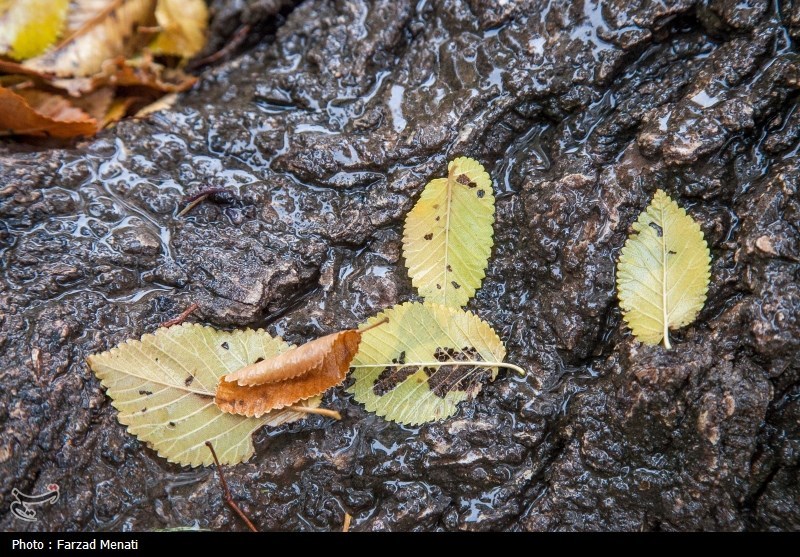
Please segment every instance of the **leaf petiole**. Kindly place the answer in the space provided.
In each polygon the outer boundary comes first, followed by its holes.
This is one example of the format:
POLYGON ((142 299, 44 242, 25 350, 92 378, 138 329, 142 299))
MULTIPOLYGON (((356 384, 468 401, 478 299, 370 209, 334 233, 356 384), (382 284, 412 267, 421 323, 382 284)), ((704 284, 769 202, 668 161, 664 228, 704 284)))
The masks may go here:
POLYGON ((341 420, 341 414, 337 411, 324 408, 319 408, 300 406, 289 406, 288 408, 294 411, 299 412, 310 414, 316 414, 321 415, 332 418, 336 420, 341 420))
POLYGON ((384 318, 362 329, 357 329, 359 333, 363 334, 364 333, 368 331, 381 325, 389 322, 389 318, 388 317, 384 317, 384 318))

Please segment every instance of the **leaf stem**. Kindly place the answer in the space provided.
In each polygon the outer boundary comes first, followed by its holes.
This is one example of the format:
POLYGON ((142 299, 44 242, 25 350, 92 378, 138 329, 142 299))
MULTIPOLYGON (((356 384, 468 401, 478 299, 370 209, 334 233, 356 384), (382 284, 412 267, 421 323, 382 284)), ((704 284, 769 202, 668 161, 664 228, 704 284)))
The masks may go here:
POLYGON ((231 492, 226 481, 220 464, 212 444, 210 441, 204 442, 211 452, 214 461, 217 469, 224 496, 225 502, 231 507, 253 532, 258 532, 257 529, 245 514, 238 506, 233 499, 231 492))
POLYGON ((316 414, 321 415, 332 418, 336 420, 341 420, 341 414, 337 411, 329 409, 323 408, 317 408, 302 406, 290 406, 289 409, 294 411, 306 413, 311 414, 316 414))
POLYGON ((160 324, 160 327, 164 328, 168 328, 183 323, 188 317, 191 314, 199 308, 199 304, 193 302, 189 307, 176 317, 160 324))
POLYGON ((661 281, 662 291, 662 310, 664 345, 665 349, 670 349, 671 347, 669 340, 669 323, 667 270, 668 266, 667 255, 668 257, 667 240, 668 236, 667 221, 663 206, 660 209, 660 216, 658 225, 661 227, 661 234, 659 234, 659 239, 661 244, 662 258, 662 277, 661 281))
POLYGON ((175 217, 181 217, 187 214, 211 195, 221 193, 226 193, 231 191, 225 188, 208 188, 199 192, 184 199, 187 204, 175 217))
POLYGON ((432 362, 416 362, 394 363, 364 364, 357 364, 350 366, 354 368, 379 368, 394 367, 398 368, 411 366, 422 367, 437 367, 447 365, 478 367, 495 367, 514 370, 523 376, 526 375, 526 371, 522 368, 513 364, 503 362, 481 361, 436 361, 432 362))
POLYGON ((389 322, 389 317, 385 317, 379 321, 368 326, 362 329, 357 329, 359 333, 363 333, 368 331, 381 325, 389 322))

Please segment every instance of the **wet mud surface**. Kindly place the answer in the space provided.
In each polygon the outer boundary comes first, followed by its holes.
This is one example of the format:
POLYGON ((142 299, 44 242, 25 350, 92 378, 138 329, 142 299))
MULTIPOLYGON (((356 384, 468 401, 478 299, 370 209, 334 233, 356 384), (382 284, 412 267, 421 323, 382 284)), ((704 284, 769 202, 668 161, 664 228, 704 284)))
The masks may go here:
MULTIPOLYGON (((4 530, 141 530, 188 526, 239 531, 244 527, 223 503, 214 471, 171 466, 125 431, 84 357, 154 329, 196 301, 201 308, 191 319, 220 327, 263 326, 295 343, 353 325, 392 304, 415 297, 401 257, 402 220, 428 179, 445 173, 447 161, 462 154, 482 160, 494 180, 497 203, 496 242, 484 285, 468 308, 490 322, 507 344, 509 360, 530 370, 524 379, 504 372, 451 420, 410 430, 368 414, 339 387, 326 395, 324 404, 344 414, 341 423, 319 417, 255 435, 257 453, 250 462, 228 469, 229 484, 249 516, 263 530, 339 530, 348 511, 355 530, 589 530, 800 529, 800 53, 800 5, 783 0, 630 1, 306 1, 289 13, 286 2, 256 2, 247 17, 266 29, 277 10, 287 17, 273 37, 212 70, 173 109, 63 149, 0 143, 0 378, 0 527, 4 530), (674 334, 673 351, 638 344, 624 327, 615 298, 614 266, 631 224, 659 187, 669 192, 701 225, 714 257, 708 300, 696 323, 674 334), (39 510, 39 521, 25 524, 8 513, 12 489, 41 494, 51 482, 60 485, 60 502, 39 510), (210 187, 227 189, 178 218, 184 196, 210 187)), ((234 33, 241 2, 217 2, 219 33, 234 33)))

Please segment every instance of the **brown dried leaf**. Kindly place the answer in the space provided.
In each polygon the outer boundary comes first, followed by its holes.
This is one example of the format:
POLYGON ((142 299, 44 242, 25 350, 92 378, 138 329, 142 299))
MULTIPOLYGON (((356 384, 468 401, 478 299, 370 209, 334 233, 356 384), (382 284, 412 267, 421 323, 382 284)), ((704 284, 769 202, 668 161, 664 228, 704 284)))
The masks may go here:
POLYGON ((270 411, 289 406, 303 399, 318 395, 343 381, 361 340, 361 333, 356 330, 345 330, 315 340, 266 360, 245 367, 221 378, 217 388, 215 401, 218 407, 228 413, 258 417, 270 411))
POLYGON ((79 98, 70 99, 71 103, 85 112, 98 122, 104 122, 115 95, 114 89, 110 87, 103 87, 79 98))
POLYGON ((151 26, 155 24, 155 0, 118 0, 111 3, 96 16, 89 15, 96 7, 97 2, 79 2, 75 9, 87 10, 83 26, 55 48, 41 56, 26 61, 24 65, 33 70, 62 77, 89 76, 100 71, 104 61, 119 56, 131 55, 146 38, 136 33, 139 26, 151 26))
POLYGON ((354 330, 346 330, 318 338, 293 349, 266 360, 252 364, 227 375, 223 379, 227 382, 235 382, 242 386, 251 386, 282 381, 302 375, 321 366, 329 366, 333 365, 346 371, 353 356, 357 350, 361 337, 360 331, 354 330))
POLYGON ((197 78, 189 75, 178 69, 169 69, 153 61, 149 56, 136 60, 127 60, 122 56, 103 62, 101 72, 91 77, 81 77, 65 79, 55 79, 51 81, 51 85, 65 90, 72 96, 80 96, 101 87, 108 86, 135 87, 145 89, 147 93, 169 93, 185 91, 197 82, 197 78))
POLYGON ((109 61, 103 65, 103 75, 109 84, 131 87, 143 87, 164 93, 180 92, 190 88, 198 79, 189 75, 180 70, 167 68, 153 61, 151 57, 144 57, 134 60, 127 60, 120 57, 109 61))
POLYGON ((0 87, 0 135, 24 135, 47 136, 59 138, 69 138, 79 136, 87 136, 95 134, 98 128, 98 122, 83 111, 73 105, 66 98, 32 89, 27 89, 16 92, 0 87))

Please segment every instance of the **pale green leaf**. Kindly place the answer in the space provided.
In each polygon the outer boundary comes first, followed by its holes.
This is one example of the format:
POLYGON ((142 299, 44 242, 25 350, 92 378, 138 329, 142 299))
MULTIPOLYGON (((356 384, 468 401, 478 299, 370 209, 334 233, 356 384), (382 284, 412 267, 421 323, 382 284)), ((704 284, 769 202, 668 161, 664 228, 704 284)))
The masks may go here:
MULTIPOLYGON (((119 413, 118 418, 135 435, 171 462, 192 466, 209 465, 214 461, 205 443, 210 440, 222 464, 235 464, 246 460, 255 452, 250 435, 264 425, 275 426, 305 417, 305 413, 288 409, 273 411, 256 419, 225 413, 213 402, 218 382, 222 376, 253 363, 260 358, 266 359, 290 348, 285 342, 264 332, 249 329, 232 332, 226 332, 195 324, 183 324, 144 335, 140 340, 130 340, 109 351, 90 356, 87 362, 105 387, 119 413)), ((321 396, 303 402, 302 406, 313 407, 320 405, 321 396)))
POLYGON ((491 179, 479 162, 462 156, 448 164, 448 177, 435 179, 428 183, 416 204, 406 217, 403 244, 403 250, 412 283, 426 300, 452 307, 463 307, 481 286, 493 243, 494 201, 491 179))
POLYGON ((665 347, 670 348, 668 330, 680 328, 692 322, 704 305, 710 276, 710 253, 699 225, 663 191, 658 190, 650 204, 633 225, 635 233, 630 236, 623 247, 617 269, 618 296, 625 320, 638 340, 647 344, 657 344, 663 340, 665 347))
POLYGON ((0 55, 7 55, 17 60, 23 60, 37 56, 53 45, 61 33, 63 28, 70 0, 6 0, 0 3, 0 55))
POLYGON ((456 412, 458 403, 477 395, 485 380, 495 380, 498 367, 511 368, 522 372, 518 367, 504 363, 505 349, 501 340, 489 325, 470 312, 427 302, 423 304, 408 302, 383 311, 366 322, 365 327, 387 319, 387 323, 363 332, 359 350, 351 364, 355 383, 348 389, 367 409, 389 420, 412 425, 447 418, 456 412))

